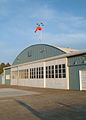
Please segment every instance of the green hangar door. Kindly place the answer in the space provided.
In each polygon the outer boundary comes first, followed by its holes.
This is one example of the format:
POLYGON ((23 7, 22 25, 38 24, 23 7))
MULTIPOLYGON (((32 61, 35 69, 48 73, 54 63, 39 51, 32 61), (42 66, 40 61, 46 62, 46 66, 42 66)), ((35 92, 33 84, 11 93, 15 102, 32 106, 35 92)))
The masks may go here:
POLYGON ((86 90, 86 70, 80 70, 79 72, 80 84, 80 90, 86 90))

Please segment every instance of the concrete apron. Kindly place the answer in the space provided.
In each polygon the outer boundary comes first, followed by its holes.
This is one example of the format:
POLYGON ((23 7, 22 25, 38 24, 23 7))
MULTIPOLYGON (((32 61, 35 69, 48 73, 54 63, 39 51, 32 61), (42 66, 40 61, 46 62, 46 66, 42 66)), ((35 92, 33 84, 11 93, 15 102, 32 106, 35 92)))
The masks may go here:
POLYGON ((4 97, 8 97, 21 96, 30 95, 37 94, 41 94, 39 92, 35 92, 29 91, 21 90, 10 88, 0 88, 0 98, 4 97))

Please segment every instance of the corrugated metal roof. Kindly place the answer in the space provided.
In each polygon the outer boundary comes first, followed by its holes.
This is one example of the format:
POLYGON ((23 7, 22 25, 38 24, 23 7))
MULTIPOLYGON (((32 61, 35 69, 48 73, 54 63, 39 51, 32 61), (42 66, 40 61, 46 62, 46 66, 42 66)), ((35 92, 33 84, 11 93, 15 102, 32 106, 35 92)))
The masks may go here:
POLYGON ((33 45, 24 49, 16 58, 13 63, 13 65, 24 63, 38 60, 51 57, 56 56, 58 56, 67 53, 57 47, 51 45, 43 44, 36 44, 34 45, 33 45))
POLYGON ((70 48, 64 48, 58 47, 58 48, 67 53, 70 53, 78 51, 78 50, 70 48))
POLYGON ((76 51, 72 53, 69 53, 65 56, 69 57, 82 54, 86 54, 86 50, 79 50, 77 51, 76 51))
POLYGON ((68 48, 62 47, 57 46, 59 45, 54 45, 55 47, 65 52, 66 53, 70 53, 74 52, 79 51, 79 50, 67 47, 68 48))

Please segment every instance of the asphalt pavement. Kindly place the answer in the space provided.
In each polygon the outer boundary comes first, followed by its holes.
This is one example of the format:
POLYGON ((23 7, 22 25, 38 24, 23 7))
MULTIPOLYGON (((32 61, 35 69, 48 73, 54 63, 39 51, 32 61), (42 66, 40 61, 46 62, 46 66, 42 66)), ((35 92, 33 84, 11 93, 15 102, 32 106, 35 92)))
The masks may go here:
POLYGON ((29 87, 11 86, 4 86, 0 85, 0 120, 86 120, 86 91, 77 91, 61 90, 51 89, 35 88, 29 87))

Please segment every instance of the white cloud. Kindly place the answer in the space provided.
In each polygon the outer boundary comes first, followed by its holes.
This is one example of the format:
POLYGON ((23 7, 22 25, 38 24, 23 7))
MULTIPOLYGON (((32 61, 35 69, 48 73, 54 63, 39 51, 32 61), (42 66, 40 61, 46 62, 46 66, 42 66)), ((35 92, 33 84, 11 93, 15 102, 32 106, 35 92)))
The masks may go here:
POLYGON ((69 33, 82 32, 86 32, 86 19, 84 17, 78 16, 68 13, 67 13, 60 11, 50 8, 47 6, 44 6, 40 7, 36 8, 36 9, 31 16, 32 18, 37 20, 39 21, 43 20, 47 26, 48 24, 49 26, 48 25, 50 31, 51 30, 52 30, 56 32, 57 31, 61 33, 69 33))
POLYGON ((53 35, 55 34, 44 33, 43 40, 45 43, 56 44, 58 44, 58 46, 71 47, 73 48, 74 47, 78 49, 80 49, 82 44, 83 44, 82 48, 85 48, 86 42, 86 34, 81 33, 80 35, 80 33, 74 34, 59 34, 53 35))
MULTIPOLYGON (((44 43, 57 44, 61 46, 68 47, 74 47, 78 49, 82 48, 82 49, 86 48, 85 46, 86 42, 86 19, 84 17, 80 16, 76 16, 72 14, 59 11, 54 11, 56 10, 51 9, 46 6, 47 7, 41 8, 43 9, 39 8, 39 12, 37 8, 34 13, 33 18, 37 18, 37 17, 42 15, 44 20, 44 18, 48 18, 47 19, 48 24, 46 22, 46 24, 44 29, 46 29, 44 33, 43 34, 42 40, 41 41, 43 40, 44 43), (50 25, 48 26, 46 25, 50 25)), ((38 39, 42 38, 41 37, 41 35, 35 37, 38 39)))

